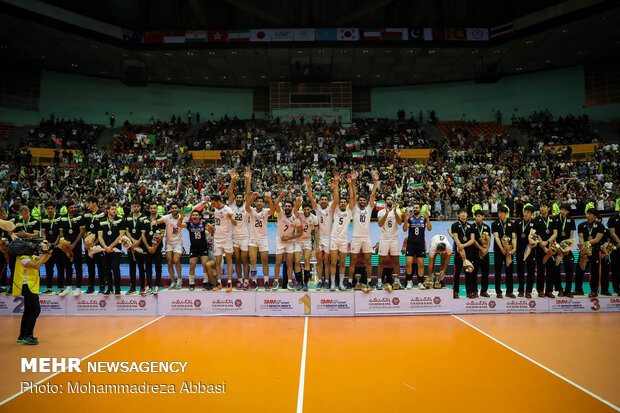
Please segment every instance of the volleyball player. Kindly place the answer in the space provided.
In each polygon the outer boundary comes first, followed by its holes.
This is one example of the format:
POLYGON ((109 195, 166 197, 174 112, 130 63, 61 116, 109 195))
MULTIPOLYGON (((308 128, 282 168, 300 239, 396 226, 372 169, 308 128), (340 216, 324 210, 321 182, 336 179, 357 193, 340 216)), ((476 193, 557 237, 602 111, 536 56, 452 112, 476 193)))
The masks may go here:
POLYGON ((181 213, 177 224, 179 228, 187 228, 190 236, 190 257, 189 262, 190 266, 189 273, 189 290, 194 292, 195 286, 195 272, 197 263, 200 259, 203 269, 203 286, 210 290, 210 283, 209 272, 207 268, 209 261, 209 246, 207 236, 207 232, 213 231, 211 227, 201 216, 200 212, 194 209, 189 220, 185 222, 185 212, 181 213))
POLYGON ((116 217, 117 205, 111 202, 108 206, 107 213, 105 217, 99 220, 98 229, 98 239, 100 244, 104 250, 101 254, 103 270, 106 277, 108 287, 104 295, 112 294, 112 286, 114 286, 114 294, 119 296, 121 292, 120 287, 120 260, 121 256, 120 247, 120 238, 125 234, 125 228, 123 224, 123 220, 116 217))
POLYGON ((248 173, 245 175, 246 185, 246 210, 250 217, 250 227, 249 248, 250 274, 251 278, 250 287, 253 291, 258 288, 257 277, 257 259, 259 253, 263 270, 263 285, 265 289, 269 289, 269 269, 268 256, 269 252, 267 232, 267 227, 268 217, 272 215, 275 209, 270 195, 261 196, 256 192, 250 195, 251 187, 251 173, 248 169, 248 173), (268 210, 264 209, 265 197, 268 201, 270 206, 268 210))
MULTIPOLYGON (((272 284, 272 288, 275 292, 279 287, 280 266, 284 257, 287 264, 288 290, 293 289, 294 284, 292 279, 293 261, 295 249, 295 239, 299 238, 302 234, 302 230, 300 220, 292 213, 293 209, 298 209, 301 203, 301 198, 297 198, 295 205, 289 200, 285 201, 281 208, 280 203, 284 197, 289 193, 285 190, 279 194, 274 205, 277 216, 276 258, 275 269, 275 278, 272 284)), ((297 279, 298 284, 303 281, 297 279)))
POLYGON ((41 219, 41 234, 43 239, 48 241, 52 246, 51 257, 45 262, 46 276, 46 289, 43 293, 52 293, 52 288, 54 271, 54 267, 56 267, 58 287, 55 294, 65 296, 72 290, 63 291, 64 287, 64 254, 57 246, 61 236, 61 220, 56 214, 54 203, 49 201, 44 204, 47 216, 41 219))
POLYGON ((612 286, 615 293, 620 297, 620 211, 616 211, 609 219, 607 224, 608 226, 610 236, 616 247, 616 248, 611 255, 611 270, 612 286))
POLYGON ((300 266, 301 256, 303 254, 304 261, 303 282, 297 284, 296 289, 299 290, 308 291, 308 282, 310 278, 310 264, 312 248, 312 232, 314 231, 316 246, 318 247, 319 234, 317 232, 318 219, 315 215, 311 213, 311 205, 305 202, 302 206, 302 211, 300 214, 298 210, 293 211, 300 221, 302 230, 302 234, 296 242, 295 255, 295 271, 298 272, 297 279, 302 279, 300 266))
POLYGON ((367 276, 372 275, 371 253, 373 252, 370 233, 370 219, 375 206, 375 196, 379 174, 376 170, 372 175, 373 181, 373 186, 369 200, 366 195, 357 196, 355 180, 356 174, 352 177, 352 188, 350 204, 354 205, 352 213, 353 225, 353 229, 351 243, 349 270, 349 278, 353 288, 356 282, 354 275, 357 254, 361 251, 365 254, 366 260, 366 270, 367 276))
MULTIPOLYGON (((424 289, 424 259, 426 255, 425 230, 431 231, 432 227, 428 211, 423 218, 421 215, 421 206, 419 202, 413 203, 413 214, 405 213, 403 219, 404 223, 403 228, 403 232, 408 232, 406 254, 406 275, 407 281, 413 279, 412 270, 413 264, 415 256, 417 263, 417 283, 419 289, 424 289)), ((429 270, 429 276, 433 275, 429 270)))
MULTIPOLYGON (((558 236, 556 240, 558 244, 564 241, 573 239, 573 233, 576 229, 576 225, 574 219, 569 215, 570 209, 570 204, 564 202, 560 207, 560 215, 557 220, 558 236)), ((561 258, 564 265, 565 275, 565 287, 563 290, 563 296, 571 298, 573 297, 572 290, 572 284, 574 273, 574 254, 570 251, 561 258)), ((560 282, 560 277, 557 275, 557 281, 560 282)), ((556 271, 560 270, 556 267, 556 271)))
POLYGON ((73 260, 67 254, 63 254, 66 287, 71 291, 73 270, 75 267, 76 283, 76 289, 73 295, 77 296, 81 295, 81 288, 83 275, 82 262, 82 250, 81 241, 85 231, 83 217, 76 213, 76 209, 75 202, 69 201, 67 204, 67 216, 62 218, 60 224, 62 237, 71 243, 70 248, 72 250, 73 260))
MULTIPOLYGON (((380 283, 383 276, 384 265, 385 261, 389 258, 392 264, 394 270, 398 271, 399 266, 399 257, 400 251, 398 237, 398 228, 402 221, 398 207, 394 203, 393 197, 389 194, 385 200, 385 208, 378 212, 378 224, 381 229, 380 235, 378 270, 377 275, 378 279, 377 283, 380 283)), ((407 287, 409 290, 412 286, 412 281, 407 279, 407 287)), ((367 290, 369 286, 365 285, 363 289, 367 290)), ((370 280, 370 274, 367 274, 367 279, 370 280)), ((393 280, 386 281, 391 285, 393 280)))
MULTIPOLYGON (((348 232, 351 219, 353 205, 351 197, 348 201, 336 194, 335 202, 338 206, 333 215, 333 221, 330 240, 330 278, 331 284, 330 291, 335 291, 336 285, 335 277, 336 273, 336 266, 339 260, 339 289, 342 291, 347 290, 344 283, 345 273, 345 262, 348 250, 348 232)), ((354 170, 346 179, 349 189, 349 194, 352 194, 355 180, 358 173, 354 170)))
POLYGON ((180 289, 182 286, 182 277, 181 273, 182 269, 180 260, 183 249, 181 229, 177 225, 179 218, 179 210, 178 203, 173 202, 170 207, 171 212, 154 221, 151 222, 151 226, 155 226, 159 224, 164 223, 166 227, 165 233, 166 237, 165 248, 166 257, 168 264, 168 270, 171 281, 169 289, 180 289), (178 277, 179 278, 175 278, 175 266, 178 277))
MULTIPOLYGON (((234 188, 237 177, 237 173, 234 170, 230 172, 231 179, 228 190, 228 203, 233 213, 234 218, 237 223, 233 228, 233 254, 235 258, 235 263, 238 282, 237 289, 249 290, 249 267, 248 260, 249 230, 248 225, 249 221, 249 217, 244 200, 244 196, 241 192, 234 194, 234 188)), ((247 168, 244 175, 246 179, 249 174, 249 168, 247 168)))
MULTIPOLYGON (((475 241, 475 236, 473 228, 467 221, 468 214, 466 209, 461 209, 458 213, 459 220, 452 224, 450 232, 454 242, 454 252, 455 250, 454 263, 453 293, 458 295, 460 288, 460 274, 464 267, 464 261, 468 260, 472 263, 474 259, 473 255, 474 251, 473 245, 475 241)), ((467 272, 465 270, 466 294, 468 298, 473 298, 477 285, 473 271, 467 272)))
POLYGON ((85 260, 87 265, 88 272, 89 284, 86 294, 92 294, 95 290, 95 281, 96 273, 98 273, 99 285, 99 294, 104 294, 106 282, 101 259, 102 259, 102 253, 95 254, 91 257, 88 253, 90 249, 99 243, 97 235, 99 230, 98 226, 99 220, 105 218, 105 212, 98 207, 98 199, 92 195, 87 201, 87 205, 88 211, 82 215, 83 221, 82 226, 85 226, 84 243, 84 248, 86 252, 85 260), (92 245, 86 242, 89 233, 95 236, 95 240, 92 245))
POLYGON ((223 284, 221 280, 221 275, 222 255, 225 255, 227 267, 227 285, 226 292, 232 291, 232 255, 233 251, 232 232, 232 227, 236 226, 237 222, 234 218, 233 213, 230 207, 223 204, 220 195, 211 196, 211 202, 214 209, 214 249, 216 272, 216 277, 219 281, 213 289, 217 291, 223 288, 223 284))
POLYGON ((125 217, 125 234, 130 240, 132 244, 127 250, 130 274, 130 288, 125 294, 130 295, 136 293, 136 268, 137 266, 140 282, 140 286, 144 285, 145 276, 144 253, 137 252, 134 248, 140 246, 144 223, 144 217, 141 212, 141 203, 135 199, 132 203, 132 213, 125 217))
MULTIPOLYGON (((443 287, 443 281, 449 262, 450 256, 453 251, 448 238, 443 235, 439 234, 432 237, 430 242, 428 272, 429 270, 429 279, 433 280, 434 272, 434 268, 436 256, 438 253, 440 256, 440 269, 435 280, 441 282, 443 287)), ((453 291, 453 298, 458 299, 458 291, 453 291)))
MULTIPOLYGON (((587 242, 591 245, 591 255, 587 257, 586 267, 582 270, 581 265, 577 265, 574 295, 583 295, 582 283, 588 264, 590 265, 590 292, 589 297, 597 297, 599 289, 600 264, 600 243, 604 235, 604 225, 596 221, 599 212, 593 207, 587 210, 586 216, 587 220, 578 225, 579 244, 587 242)), ((582 257, 580 254, 580 262, 582 257)))
POLYGON ((531 298, 535 276, 536 253, 535 246, 530 245, 532 231, 534 228, 535 220, 531 218, 535 208, 530 204, 526 204, 523 209, 523 218, 515 221, 513 227, 517 241, 516 255, 515 257, 517 265, 518 291, 518 297, 531 298), (525 253, 529 244, 530 252, 527 258, 525 258, 525 253), (525 272, 527 269, 527 279, 525 279, 525 272))
MULTIPOLYGON (((545 264, 543 260, 548 251, 548 245, 556 239, 558 234, 556 219, 549 214, 550 208, 550 202, 546 200, 540 201, 540 214, 535 220, 534 226, 537 232, 538 237, 540 241, 536 249, 537 271, 537 277, 536 286, 539 297, 545 297, 554 298, 553 291, 555 273, 556 267, 553 259, 549 259, 545 264), (546 279, 546 290, 545 287, 545 277, 546 279)), ((557 276, 559 278, 559 270, 557 276)))
POLYGON ((157 295, 160 287, 162 271, 162 243, 165 230, 165 225, 163 222, 159 224, 156 223, 158 217, 157 213, 158 207, 157 203, 153 202, 149 205, 149 216, 144 219, 144 230, 142 234, 142 242, 146 249, 145 262, 145 269, 147 286, 143 293, 141 285, 141 292, 145 295, 152 293, 157 295), (154 286, 152 281, 153 269, 154 264, 156 277, 154 286))
POLYGON ((329 289, 328 275, 330 270, 330 242, 333 220, 333 215, 335 210, 338 205, 338 187, 340 175, 337 171, 332 181, 333 196, 333 200, 331 204, 329 202, 329 197, 324 194, 320 196, 318 205, 313 195, 311 178, 306 176, 306 181, 308 192, 308 197, 317 217, 319 230, 319 235, 318 248, 316 249, 317 267, 317 277, 318 279, 317 290, 329 289))
POLYGON ((483 209, 476 209, 474 214, 476 221, 473 226, 474 230, 475 242, 474 244, 478 252, 474 254, 474 269, 473 274, 476 285, 473 294, 474 298, 478 297, 477 284, 477 277, 478 271, 480 271, 481 277, 481 283, 480 296, 485 297, 490 297, 487 292, 489 272, 489 251, 491 239, 491 230, 489 226, 483 222, 484 214, 483 209))

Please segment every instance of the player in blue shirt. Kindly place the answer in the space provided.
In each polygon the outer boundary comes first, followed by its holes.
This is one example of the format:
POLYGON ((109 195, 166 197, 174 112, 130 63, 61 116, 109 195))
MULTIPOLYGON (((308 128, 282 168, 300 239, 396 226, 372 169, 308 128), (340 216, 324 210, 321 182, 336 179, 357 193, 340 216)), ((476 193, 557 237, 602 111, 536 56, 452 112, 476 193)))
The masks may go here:
POLYGON ((417 263, 417 280, 419 289, 424 289, 424 259, 426 255, 425 230, 431 231, 432 229, 428 212, 423 216, 421 214, 421 205, 417 202, 413 204, 413 214, 405 213, 403 220, 404 222, 403 231, 408 232, 406 252, 406 273, 407 287, 411 289, 412 283, 412 268, 415 256, 417 263))

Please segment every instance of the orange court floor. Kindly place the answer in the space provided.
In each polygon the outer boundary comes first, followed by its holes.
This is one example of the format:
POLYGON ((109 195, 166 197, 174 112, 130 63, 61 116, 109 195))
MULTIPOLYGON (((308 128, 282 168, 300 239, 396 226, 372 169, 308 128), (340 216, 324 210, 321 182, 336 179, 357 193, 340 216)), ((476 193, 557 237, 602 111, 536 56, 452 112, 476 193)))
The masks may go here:
POLYGON ((209 412, 402 412, 406 411, 463 412, 497 411, 506 412, 620 412, 620 314, 544 314, 392 316, 338 318, 296 317, 216 317, 44 316, 39 318, 35 332, 40 341, 38 347, 15 343, 19 328, 20 316, 0 316, 0 366, 0 412, 60 411, 64 412, 165 411, 187 407, 209 412), (96 361, 186 361, 185 373, 104 373, 86 371, 87 363, 96 361), (78 357, 83 372, 45 373, 20 372, 21 357, 78 357), (123 385, 164 384, 170 393, 122 394, 123 385), (39 392, 20 392, 22 382, 41 383, 36 388, 39 392), (210 385, 220 385, 220 393, 199 393, 210 385), (106 389, 105 384, 114 384, 107 394, 94 393, 94 389, 106 389), (41 393, 48 388, 55 388, 58 393, 41 393))

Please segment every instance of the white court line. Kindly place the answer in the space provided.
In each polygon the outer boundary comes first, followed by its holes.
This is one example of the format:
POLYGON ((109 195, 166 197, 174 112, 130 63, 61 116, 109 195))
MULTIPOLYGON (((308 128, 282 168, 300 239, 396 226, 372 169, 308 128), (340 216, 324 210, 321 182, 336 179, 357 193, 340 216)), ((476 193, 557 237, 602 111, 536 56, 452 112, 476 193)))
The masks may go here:
POLYGON ((304 384, 305 378, 306 353, 307 347, 308 318, 306 315, 305 319, 304 334, 302 352, 300 374, 299 385, 297 407, 297 413, 302 413, 303 411, 304 384))
MULTIPOLYGON (((122 337, 112 342, 90 354, 80 359, 81 362, 115 344, 138 331, 163 318, 166 315, 163 315, 149 322, 134 330, 122 337)), ((0 406, 8 402, 22 394, 28 392, 28 391, 23 392, 21 391, 0 402, 0 406)), ((59 371, 46 377, 35 384, 38 385, 63 372, 59 371)))
POLYGON ((404 385, 408 387, 413 390, 417 390, 415 388, 404 382, 403 381, 403 385, 404 385))
POLYGON ((559 378, 575 387, 594 398, 607 405, 616 411, 620 411, 620 407, 619 407, 595 394, 574 382, 558 373, 545 366, 502 342, 457 316, 453 315, 451 316, 455 318, 479 332, 492 340, 513 352, 538 366, 559 378))

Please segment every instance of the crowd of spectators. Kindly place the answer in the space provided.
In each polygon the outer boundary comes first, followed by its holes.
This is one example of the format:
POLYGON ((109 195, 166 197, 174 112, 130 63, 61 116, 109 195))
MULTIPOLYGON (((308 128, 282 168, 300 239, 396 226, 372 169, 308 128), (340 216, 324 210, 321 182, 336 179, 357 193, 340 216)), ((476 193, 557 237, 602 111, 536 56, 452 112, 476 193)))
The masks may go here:
POLYGON ((28 135, 20 140, 19 147, 39 147, 46 148, 87 150, 93 147, 104 129, 101 125, 86 124, 82 119, 57 119, 52 115, 50 118, 41 120, 38 126, 30 128, 28 135))
POLYGON ((555 145, 568 145, 582 143, 593 143, 601 142, 598 131, 587 115, 576 116, 570 115, 563 117, 554 118, 552 114, 547 110, 543 111, 535 112, 528 116, 518 118, 513 113, 512 120, 512 125, 519 128, 522 134, 528 136, 528 143, 531 148, 555 145))

